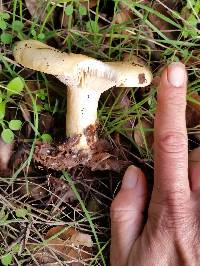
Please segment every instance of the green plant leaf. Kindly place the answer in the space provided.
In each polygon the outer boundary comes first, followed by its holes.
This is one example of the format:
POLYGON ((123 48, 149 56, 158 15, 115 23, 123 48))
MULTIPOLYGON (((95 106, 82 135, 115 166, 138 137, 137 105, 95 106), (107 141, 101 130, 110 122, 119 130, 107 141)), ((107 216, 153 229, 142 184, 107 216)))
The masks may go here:
POLYGON ((98 25, 95 21, 91 20, 87 22, 86 25, 87 30, 92 33, 98 33, 99 32, 99 28, 98 25))
POLYGON ((192 8, 195 4, 196 0, 190 0, 188 1, 187 2, 187 6, 188 8, 192 8))
POLYGON ((17 32, 21 32, 24 26, 23 22, 19 21, 21 20, 18 20, 14 21, 12 25, 12 29, 17 32))
POLYGON ((44 33, 40 33, 38 36, 38 39, 41 41, 45 39, 45 34, 44 33))
POLYGON ((6 213, 5 210, 2 210, 0 213, 0 223, 5 223, 3 222, 7 221, 8 217, 9 217, 9 213, 6 213))
POLYGON ((16 244, 12 247, 12 251, 15 255, 16 254, 20 251, 20 244, 18 243, 16 244))
POLYGON ((195 4, 194 9, 197 14, 199 13, 200 9, 200 2, 198 0, 195 4))
POLYGON ((0 211, 0 220, 2 220, 5 216, 6 214, 4 209, 2 208, 0 211))
POLYGON ((48 104, 50 103, 44 103, 44 106, 43 106, 46 111, 52 112, 52 109, 50 105, 48 104))
POLYGON ((8 83, 7 87, 8 91, 7 94, 8 92, 8 96, 15 95, 13 94, 18 94, 22 92, 24 88, 24 81, 21 77, 17 77, 13 79, 8 83))
POLYGON ((41 90, 38 90, 37 94, 36 94, 38 98, 42 99, 40 100, 45 100, 48 95, 48 93, 43 89, 39 89, 41 90))
POLYGON ((3 103, 3 100, 0 104, 0 120, 4 118, 5 114, 6 102, 4 101, 3 103))
POLYGON ((0 29, 2 30, 6 30, 8 23, 7 25, 7 21, 6 23, 3 19, 0 19, 0 29))
POLYGON ((71 16, 73 13, 73 5, 68 5, 65 9, 65 13, 67 16, 71 16))
POLYGON ((8 20, 10 17, 9 13, 4 12, 0 12, 0 17, 3 19, 8 20))
POLYGON ((28 210, 24 208, 20 208, 16 210, 15 213, 18 218, 25 218, 27 216, 28 212, 28 210))
POLYGON ((1 134, 1 136, 4 142, 8 144, 12 143, 13 139, 14 141, 14 136, 13 132, 9 129, 4 129, 1 134))
POLYGON ((3 266, 9 266, 12 262, 13 257, 11 253, 9 253, 5 254, 1 259, 1 262, 3 266))
POLYGON ((12 35, 8 33, 2 33, 0 38, 3 43, 6 44, 11 44, 12 42, 12 35))
POLYGON ((85 6, 81 5, 79 7, 79 14, 82 16, 87 15, 87 10, 85 6))
POLYGON ((39 112, 38 113, 42 111, 44 109, 42 104, 37 104, 35 107, 35 111, 39 112))
POLYGON ((36 29, 31 29, 31 31, 30 31, 32 36, 35 37, 37 34, 35 30, 36 29))
POLYGON ((197 25, 198 21, 195 15, 193 14, 191 14, 188 19, 187 21, 190 25, 195 26, 197 25))
POLYGON ((9 128, 12 130, 20 130, 22 126, 22 122, 19 120, 11 120, 9 123, 9 128))
POLYGON ((44 133, 46 134, 42 134, 41 137, 42 141, 44 142, 51 143, 52 142, 52 138, 51 135, 44 133))
POLYGON ((3 94, 1 90, 0 91, 0 103, 2 103, 3 99, 3 94))

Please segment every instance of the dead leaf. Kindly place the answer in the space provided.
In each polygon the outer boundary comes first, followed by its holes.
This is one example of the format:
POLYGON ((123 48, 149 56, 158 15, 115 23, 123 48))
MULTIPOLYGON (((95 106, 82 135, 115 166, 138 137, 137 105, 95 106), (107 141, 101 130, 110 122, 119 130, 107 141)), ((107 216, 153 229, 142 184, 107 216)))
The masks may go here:
MULTIPOLYGON (((131 23, 133 20, 133 14, 131 10, 121 1, 120 2, 118 5, 118 9, 119 7, 118 11, 114 14, 113 19, 113 23, 116 24, 120 24, 129 23, 133 24, 131 23)), ((131 34, 129 30, 125 29, 126 30, 122 30, 122 34, 126 35, 135 34, 134 31, 134 29, 131 30, 131 34)))
POLYGON ((34 257, 41 266, 50 265, 54 265, 53 264, 58 262, 58 258, 60 261, 64 261, 68 264, 66 265, 75 266, 79 266, 86 265, 87 261, 91 258, 91 254, 93 243, 90 235, 80 232, 74 228, 69 228, 62 226, 57 226, 50 229, 46 234, 45 239, 47 243, 46 247, 40 248, 34 255, 34 257))
POLYGON ((67 16, 65 12, 64 13, 64 9, 63 9, 59 16, 60 23, 60 27, 63 28, 68 28, 69 22, 71 18, 71 20, 70 24, 71 22, 73 26, 73 22, 74 18, 72 15, 71 17, 67 16))
POLYGON ((29 12, 32 16, 34 15, 38 5, 38 1, 36 0, 25 0, 25 3, 27 8, 29 12))
POLYGON ((110 142, 108 140, 104 139, 99 139, 95 146, 95 148, 94 148, 96 153, 109 152, 113 151, 112 150, 112 146, 110 142))
POLYGON ((50 132, 50 131, 53 127, 54 123, 54 119, 52 115, 51 114, 47 112, 44 112, 40 114, 39 125, 39 129, 40 133, 46 133, 50 132))
POLYGON ((79 0, 80 3, 86 7, 88 7, 89 4, 89 8, 92 8, 96 6, 98 1, 99 0, 88 0, 90 1, 86 0, 79 0))
POLYGON ((46 16, 45 15, 45 11, 44 7, 46 6, 46 3, 43 3, 46 1, 36 0, 25 0, 25 3, 28 10, 32 17, 33 16, 35 19, 36 17, 39 21, 43 22, 46 16))
POLYGON ((27 107, 26 104, 22 103, 20 103, 20 108, 22 112, 23 117, 26 122, 30 122, 31 121, 31 117, 30 112, 27 107))
POLYGON ((142 26, 141 24, 141 29, 140 29, 143 33, 145 37, 144 40, 141 41, 147 45, 147 46, 151 48, 151 55, 155 60, 159 60, 161 59, 161 55, 162 51, 160 47, 161 46, 156 45, 156 41, 154 37, 154 34, 151 28, 148 26, 144 24, 142 26))
POLYGON ((116 108, 120 110, 126 110, 130 107, 131 103, 131 101, 128 95, 128 94, 130 90, 130 88, 113 88, 112 92, 113 94, 114 99, 113 99, 115 103, 116 108), (117 102, 116 100, 117 98, 117 102))
POLYGON ((120 6, 118 13, 117 11, 113 18, 113 23, 118 24, 122 24, 128 22, 130 22, 131 21, 133 16, 131 11, 126 8, 123 7, 121 3, 120 6))
POLYGON ((128 53, 124 53, 123 56, 123 60, 124 62, 128 62, 134 64, 136 64, 142 66, 146 66, 146 63, 144 59, 140 58, 140 57, 133 54, 128 53))
POLYGON ((40 181, 33 177, 34 178, 29 177, 29 181, 28 184, 24 183, 16 186, 19 186, 19 190, 18 188, 19 194, 21 196, 27 196, 37 201, 40 200, 41 200, 48 196, 48 192, 46 188, 45 190, 45 183, 41 183, 41 181, 40 181), (28 190, 27 188, 28 185, 28 190))
POLYGON ((112 106, 112 108, 114 104, 115 105, 114 108, 120 110, 124 110, 124 108, 127 109, 130 105, 131 104, 130 100, 128 96, 128 94, 130 90, 130 88, 123 88, 115 87, 110 90, 105 92, 104 92, 101 98, 103 103, 104 102, 106 101, 106 105, 108 106, 112 106))
POLYGON ((58 238, 55 238, 55 239, 48 241, 47 247, 39 249, 35 254, 33 254, 35 260, 42 266, 47 264, 48 263, 54 263, 56 262, 55 255, 60 257, 58 258, 60 259, 67 260, 65 243, 64 241, 58 238))
MULTIPOLYGON (((30 149, 28 145, 24 143, 19 143, 18 146, 15 151, 12 155, 12 156, 9 162, 9 168, 12 169, 18 169, 18 168, 21 163, 26 161, 30 152, 30 149)), ((31 174, 31 172, 34 172, 32 165, 30 165, 28 169, 28 173, 31 174)))
MULTIPOLYGON (((176 39, 178 32, 177 32, 175 27, 172 24, 152 13, 149 14, 149 19, 152 24, 156 27, 166 36, 170 39, 176 39)), ((163 5, 165 5, 169 8, 174 8, 175 4, 175 2, 173 1, 169 1, 165 0, 167 1, 162 1, 162 4, 158 2, 155 1, 152 6, 153 9, 163 15, 167 17, 171 17, 170 13, 166 7, 163 5)))
POLYGON ((100 204, 98 200, 94 198, 90 198, 87 204, 87 210, 90 212, 94 212, 92 213, 97 212, 100 210, 100 204))
POLYGON ((108 153, 97 153, 96 155, 95 153, 90 161, 89 160, 88 167, 90 167, 92 171, 103 171, 107 170, 112 171, 119 173, 123 171, 129 164, 130 166, 130 162, 121 160, 119 160, 115 157, 108 153))
POLYGON ((146 144, 148 148, 152 148, 154 140, 153 139, 153 131, 149 131, 153 129, 153 124, 150 122, 144 119, 141 119, 139 123, 136 126, 134 130, 134 138, 135 142, 138 146, 142 148, 146 148, 146 144))
POLYGON ((69 228, 62 226, 55 226, 51 228, 50 228, 47 232, 45 236, 45 239, 48 239, 57 234, 60 232, 59 237, 60 238, 63 240, 67 240, 72 237, 72 236, 75 232, 76 231, 73 227, 69 228))
POLYGON ((70 186, 63 180, 62 179, 51 176, 49 176, 48 179, 49 184, 51 188, 51 193, 52 195, 49 201, 49 203, 53 203, 57 205, 56 206, 54 206, 58 208, 60 204, 61 204, 64 202, 72 202, 77 199, 76 198, 76 197, 70 186), (60 201, 60 203, 57 202, 60 201), (60 200, 61 199, 63 200, 60 200))

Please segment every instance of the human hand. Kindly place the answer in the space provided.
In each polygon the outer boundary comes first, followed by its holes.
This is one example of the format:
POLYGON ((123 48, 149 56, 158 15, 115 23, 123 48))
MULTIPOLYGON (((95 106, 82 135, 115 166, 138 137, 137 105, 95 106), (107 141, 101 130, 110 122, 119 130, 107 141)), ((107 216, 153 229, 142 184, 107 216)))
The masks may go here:
POLYGON ((146 223, 144 223, 144 212, 147 205, 147 194, 146 179, 141 170, 133 166, 129 167, 124 176, 121 189, 111 205, 111 266, 142 265, 159 265, 163 266, 168 265, 200 265, 200 252, 199 248, 200 242, 200 172, 200 149, 193 151, 190 156, 192 160, 189 164, 188 170, 188 151, 187 134, 185 116, 186 103, 187 75, 184 65, 180 63, 171 63, 164 71, 161 77, 158 92, 158 99, 155 123, 154 145, 155 163, 154 185, 148 210, 148 218, 146 223))

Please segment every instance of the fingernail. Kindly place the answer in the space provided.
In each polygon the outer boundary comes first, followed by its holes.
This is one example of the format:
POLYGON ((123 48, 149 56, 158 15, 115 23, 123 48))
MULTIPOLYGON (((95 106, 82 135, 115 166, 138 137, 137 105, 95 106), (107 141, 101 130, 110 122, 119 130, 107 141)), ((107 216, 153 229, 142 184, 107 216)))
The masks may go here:
POLYGON ((129 166, 125 173, 125 175, 124 175, 121 188, 124 189, 131 189, 135 188, 136 185, 138 180, 137 169, 135 166, 129 166))
POLYGON ((183 86, 186 82, 186 70, 184 64, 183 64, 179 62, 173 62, 175 63, 171 63, 168 67, 167 70, 168 82, 174 87, 179 87, 183 86))

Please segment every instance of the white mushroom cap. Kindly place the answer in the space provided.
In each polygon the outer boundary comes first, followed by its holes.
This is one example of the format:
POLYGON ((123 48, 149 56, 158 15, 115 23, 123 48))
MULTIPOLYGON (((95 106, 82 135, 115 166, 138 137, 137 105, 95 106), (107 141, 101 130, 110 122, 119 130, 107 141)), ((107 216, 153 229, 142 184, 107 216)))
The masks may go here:
POLYGON ((152 75, 150 70, 146 67, 138 65, 134 65, 126 62, 102 62, 98 60, 91 58, 81 54, 72 54, 63 53, 59 51, 54 48, 35 40, 27 40, 18 42, 14 48, 13 53, 16 61, 25 67, 35 70, 39 71, 56 76, 65 84, 73 83, 74 85, 78 85, 84 80, 91 77, 98 77, 106 79, 104 80, 109 80, 115 83, 115 86, 126 87, 143 87, 147 86, 151 83, 152 79, 152 75))

